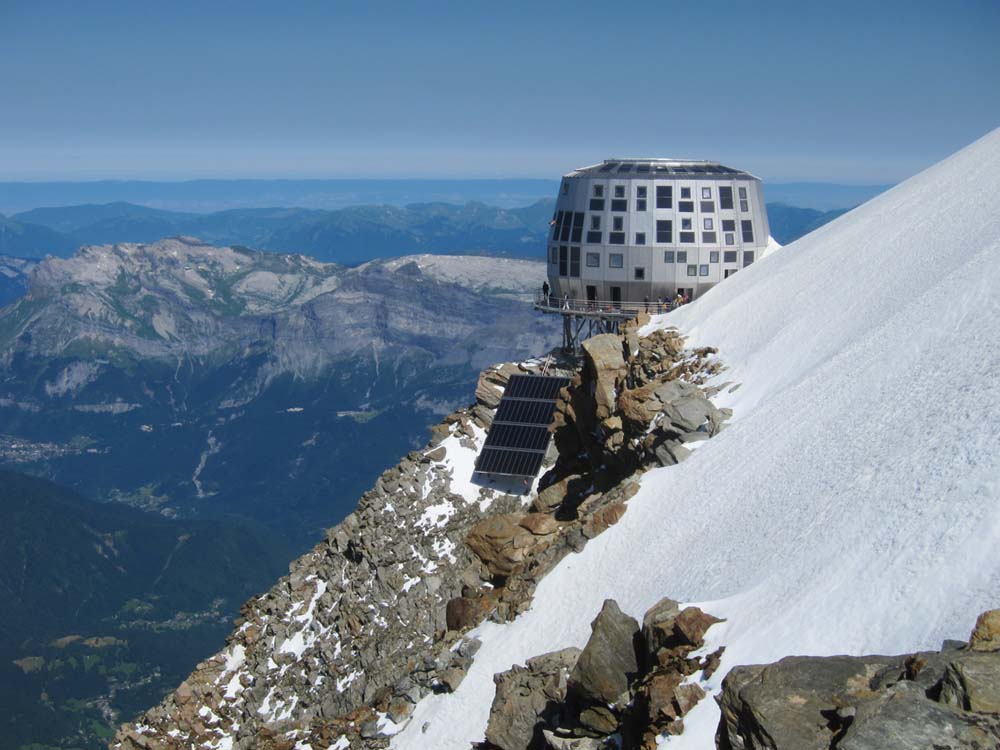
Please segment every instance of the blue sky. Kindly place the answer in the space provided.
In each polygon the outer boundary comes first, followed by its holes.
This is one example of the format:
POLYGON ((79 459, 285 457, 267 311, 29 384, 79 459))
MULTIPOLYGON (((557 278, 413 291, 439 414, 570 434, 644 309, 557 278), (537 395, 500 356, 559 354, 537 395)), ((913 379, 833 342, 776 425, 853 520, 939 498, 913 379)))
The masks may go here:
POLYGON ((650 155, 718 159, 775 181, 895 182, 921 169, 1000 125, 1000 3, 995 0, 944 2, 747 2, 412 2, 66 2, 0 1, 3 52, 0 57, 0 180, 237 177, 550 177, 611 156, 650 155))

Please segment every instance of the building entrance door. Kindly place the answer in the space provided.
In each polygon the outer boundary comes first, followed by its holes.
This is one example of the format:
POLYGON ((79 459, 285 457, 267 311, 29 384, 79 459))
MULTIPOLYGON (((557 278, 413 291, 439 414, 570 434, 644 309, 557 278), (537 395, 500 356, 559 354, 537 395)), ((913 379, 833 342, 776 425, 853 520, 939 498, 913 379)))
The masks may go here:
POLYGON ((612 305, 616 309, 620 309, 621 303, 621 287, 615 286, 611 286, 610 288, 612 305))
POLYGON ((590 285, 586 285, 586 297, 589 304, 589 307, 593 308, 597 300, 597 295, 596 286, 590 285))
POLYGON ((728 278, 733 274, 735 273, 737 269, 726 269, 724 273, 724 278, 728 278))

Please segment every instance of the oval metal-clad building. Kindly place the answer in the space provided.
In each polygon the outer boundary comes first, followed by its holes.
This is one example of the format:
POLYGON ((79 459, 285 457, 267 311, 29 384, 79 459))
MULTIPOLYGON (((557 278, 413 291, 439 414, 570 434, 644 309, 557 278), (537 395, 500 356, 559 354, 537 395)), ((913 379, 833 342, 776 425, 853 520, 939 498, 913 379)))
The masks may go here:
POLYGON ((553 301, 608 303, 670 302, 679 295, 693 299, 733 273, 756 261, 768 245, 769 229, 761 181, 753 175, 712 162, 651 158, 613 159, 566 174, 562 179, 548 245, 548 277, 553 301))

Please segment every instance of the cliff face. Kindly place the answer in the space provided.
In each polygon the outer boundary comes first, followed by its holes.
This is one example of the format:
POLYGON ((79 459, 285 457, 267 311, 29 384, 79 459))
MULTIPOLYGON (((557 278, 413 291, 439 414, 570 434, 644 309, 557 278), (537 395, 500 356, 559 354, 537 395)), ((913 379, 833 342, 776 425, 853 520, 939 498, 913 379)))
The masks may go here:
POLYGON ((632 476, 648 466, 671 464, 684 457, 682 445, 715 435, 726 415, 717 411, 696 383, 721 367, 711 351, 687 352, 679 336, 668 332, 639 343, 632 329, 623 337, 608 334, 587 342, 583 367, 557 363, 555 371, 573 377, 557 407, 557 438, 547 458, 542 488, 471 482, 473 465, 509 375, 538 370, 538 361, 492 368, 481 375, 475 406, 455 412, 434 430, 432 442, 385 473, 344 522, 328 532, 325 541, 291 565, 290 574, 267 593, 248 602, 225 650, 203 663, 169 698, 117 734, 114 748, 384 747, 425 694, 455 690, 474 658, 478 643, 462 634, 486 619, 508 621, 529 606, 535 584, 559 561, 619 521, 636 486, 632 476))

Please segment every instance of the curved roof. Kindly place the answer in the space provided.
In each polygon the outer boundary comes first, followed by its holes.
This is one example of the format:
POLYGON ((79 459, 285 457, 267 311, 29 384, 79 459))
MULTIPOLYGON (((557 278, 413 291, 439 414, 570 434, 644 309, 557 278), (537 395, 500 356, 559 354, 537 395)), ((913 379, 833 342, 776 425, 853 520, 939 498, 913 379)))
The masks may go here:
POLYGON ((696 179, 700 177, 723 177, 733 179, 758 179, 749 173, 722 165, 718 162, 706 161, 640 157, 631 158, 606 159, 602 163, 579 168, 563 176, 566 177, 581 177, 585 176, 622 179, 672 176, 696 179))

